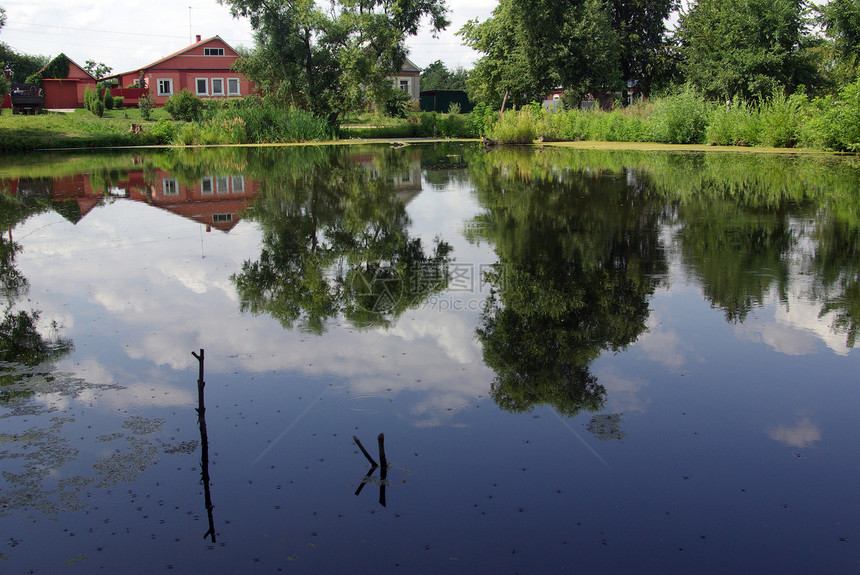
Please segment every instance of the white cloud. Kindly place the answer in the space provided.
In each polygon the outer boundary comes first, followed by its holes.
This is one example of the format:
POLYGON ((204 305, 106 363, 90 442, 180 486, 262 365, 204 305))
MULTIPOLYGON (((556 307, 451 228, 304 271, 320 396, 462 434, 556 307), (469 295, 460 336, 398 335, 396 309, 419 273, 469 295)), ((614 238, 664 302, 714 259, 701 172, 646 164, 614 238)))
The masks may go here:
POLYGON ((821 432, 817 425, 810 420, 808 416, 801 416, 794 426, 781 425, 768 431, 768 436, 772 439, 790 447, 801 448, 811 447, 816 442, 820 441, 822 438, 821 432))
MULTIPOLYGON (((64 53, 83 67, 87 59, 105 63, 116 73, 134 70, 188 46, 197 33, 205 38, 217 35, 233 46, 253 46, 253 31, 247 19, 233 19, 228 8, 213 0, 199 0, 185 5, 165 0, 152 0, 142 3, 125 3, 118 10, 116 5, 95 3, 85 6, 58 0, 45 0, 38 2, 27 2, 23 0, 7 0, 2 2, 7 14, 7 23, 0 33, 0 41, 23 53, 53 56, 64 53)), ((408 43, 413 61, 421 67, 441 58, 451 67, 471 64, 478 55, 462 45, 454 34, 469 18, 488 18, 497 0, 447 0, 452 25, 436 39, 424 30, 408 43)))

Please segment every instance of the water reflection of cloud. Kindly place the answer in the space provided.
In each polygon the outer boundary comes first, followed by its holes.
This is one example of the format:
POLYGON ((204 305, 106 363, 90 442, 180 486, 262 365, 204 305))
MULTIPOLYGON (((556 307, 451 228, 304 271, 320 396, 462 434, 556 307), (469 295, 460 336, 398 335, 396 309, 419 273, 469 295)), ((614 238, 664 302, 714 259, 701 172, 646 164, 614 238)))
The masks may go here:
POLYGON ((26 221, 19 233, 28 238, 19 265, 33 285, 34 305, 63 320, 66 335, 79 342, 75 359, 66 365, 67 370, 89 380, 114 382, 127 390, 98 397, 102 405, 126 404, 169 405, 188 402, 189 394, 172 389, 160 369, 192 370, 196 362, 190 352, 205 347, 207 373, 291 371, 345 382, 351 394, 392 397, 418 425, 449 424, 454 415, 488 392, 493 375, 482 363, 482 352, 474 333, 474 315, 424 308, 408 311, 391 330, 360 330, 334 326, 321 337, 286 329, 271 317, 240 313, 231 274, 240 270, 243 261, 259 257, 260 234, 255 225, 241 223, 228 234, 200 234, 199 225, 141 205, 118 201, 108 209, 92 211, 85 219, 88 229, 59 222, 47 227, 39 217, 26 221), (129 376, 109 356, 117 352, 152 369, 153 374, 129 376), (81 352, 106 354, 89 363, 81 362, 81 352), (45 257, 54 247, 68 247, 63 256, 45 257), (99 350, 88 347, 90 341, 99 341, 99 350), (71 282, 69 277, 98 279, 71 282))
POLYGON ((776 351, 788 355, 806 355, 817 352, 819 341, 838 355, 848 355, 853 349, 847 345, 845 336, 832 328, 834 313, 822 314, 822 304, 808 299, 797 293, 793 293, 788 296, 788 303, 781 303, 775 294, 769 296, 765 308, 735 327, 735 332, 739 338, 767 345, 776 351))
POLYGON ((607 397, 606 407, 608 411, 629 413, 637 411, 645 411, 651 400, 647 397, 643 397, 643 390, 648 384, 647 380, 625 376, 621 371, 614 367, 608 367, 597 372, 599 383, 606 387, 607 397))
POLYGON ((635 343, 635 349, 652 361, 659 363, 669 369, 679 369, 687 362, 683 351, 684 345, 675 331, 667 331, 663 326, 659 313, 653 311, 647 321, 647 329, 635 343))
POLYGON ((810 420, 808 416, 802 416, 795 425, 790 427, 785 425, 778 426, 768 431, 768 436, 772 439, 791 447, 800 448, 810 447, 816 442, 822 440, 821 432, 817 425, 810 420))
POLYGON ((426 337, 436 341, 440 348, 444 350, 448 357, 459 363, 471 363, 481 358, 481 350, 475 339, 475 334, 473 324, 461 315, 448 314, 429 310, 420 310, 408 321, 399 322, 389 333, 406 341, 413 341, 417 339, 426 337))
POLYGON ((191 405, 197 400, 195 394, 188 390, 176 386, 168 382, 166 376, 154 369, 144 375, 114 371, 94 357, 86 357, 75 360, 64 360, 58 364, 58 372, 73 372, 92 386, 85 388, 73 398, 63 394, 50 394, 36 400, 59 409, 69 409, 74 401, 87 406, 98 405, 104 409, 127 409, 133 407, 167 407, 191 405), (112 386, 109 392, 93 386, 112 386))

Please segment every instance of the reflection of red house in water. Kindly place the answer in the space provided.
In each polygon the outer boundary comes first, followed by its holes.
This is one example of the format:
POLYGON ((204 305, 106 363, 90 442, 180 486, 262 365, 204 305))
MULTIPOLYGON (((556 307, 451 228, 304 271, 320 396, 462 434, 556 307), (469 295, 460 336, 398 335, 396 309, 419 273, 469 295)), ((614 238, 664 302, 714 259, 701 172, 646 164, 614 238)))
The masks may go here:
POLYGON ((142 170, 129 173, 126 179, 117 182, 106 189, 103 183, 94 185, 92 174, 80 174, 72 176, 53 178, 8 180, 2 183, 10 192, 21 197, 33 197, 50 198, 56 211, 73 223, 77 223, 95 207, 102 204, 108 196, 143 202, 206 225, 208 231, 214 228, 228 233, 239 221, 242 213, 259 194, 259 183, 239 175, 217 175, 205 176, 193 184, 181 183, 167 172, 159 170, 145 178, 142 170))

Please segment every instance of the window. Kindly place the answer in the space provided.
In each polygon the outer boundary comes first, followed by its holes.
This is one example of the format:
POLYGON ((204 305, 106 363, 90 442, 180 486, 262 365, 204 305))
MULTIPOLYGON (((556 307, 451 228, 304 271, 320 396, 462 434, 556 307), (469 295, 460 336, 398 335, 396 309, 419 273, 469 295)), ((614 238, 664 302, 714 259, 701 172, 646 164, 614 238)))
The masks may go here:
POLYGON ((173 83, 172 79, 157 79, 157 92, 159 96, 169 96, 173 94, 173 88, 172 90, 173 83))
POLYGON ((207 176, 202 179, 201 184, 201 193, 207 195, 211 195, 213 192, 213 181, 211 176, 207 176))
POLYGON ((240 96, 240 80, 237 78, 227 78, 227 94, 231 96, 240 96))
POLYGON ((206 78, 198 78, 195 80, 196 92, 197 95, 208 95, 208 82, 206 78))
POLYGON ((213 223, 223 223, 232 221, 232 213, 226 213, 224 214, 213 214, 212 219, 213 217, 213 223))
POLYGON ((401 79, 399 82, 399 85, 400 89, 408 93, 409 91, 409 80, 405 80, 401 79))
POLYGON ((215 188, 217 194, 224 194, 229 193, 229 178, 225 176, 223 177, 215 177, 215 188))
POLYGON ((224 48, 204 48, 204 55, 209 56, 223 56, 224 54, 224 48))
POLYGON ((231 177, 232 183, 233 193, 244 193, 245 189, 244 184, 244 176, 239 175, 231 177))
POLYGON ((172 178, 163 178, 162 185, 163 183, 163 196, 179 196, 178 184, 177 180, 172 178))
POLYGON ((223 78, 211 78, 212 96, 224 96, 224 82, 223 78))

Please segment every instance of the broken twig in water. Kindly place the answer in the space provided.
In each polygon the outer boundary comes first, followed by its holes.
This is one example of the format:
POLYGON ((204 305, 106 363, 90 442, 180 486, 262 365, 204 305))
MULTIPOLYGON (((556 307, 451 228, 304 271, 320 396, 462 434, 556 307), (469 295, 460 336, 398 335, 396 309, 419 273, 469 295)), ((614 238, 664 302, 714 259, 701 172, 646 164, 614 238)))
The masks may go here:
POLYGON ((354 441, 360 449, 361 451, 371 464, 374 469, 379 466, 377 463, 367 451, 357 437, 357 436, 353 435, 354 441))

